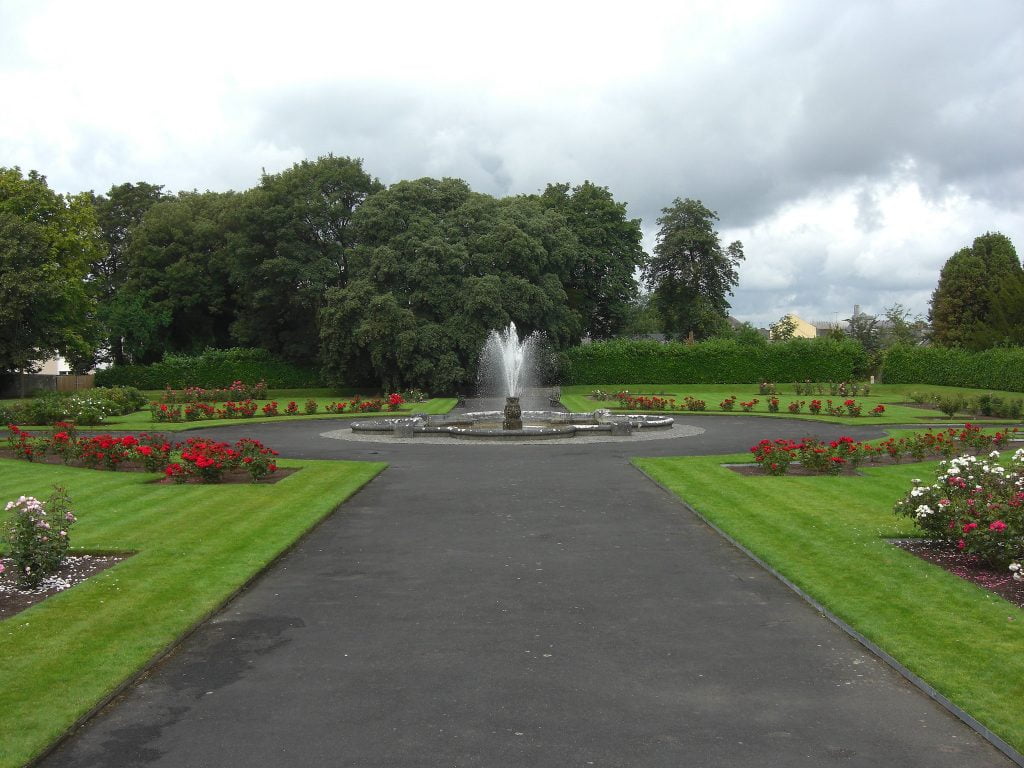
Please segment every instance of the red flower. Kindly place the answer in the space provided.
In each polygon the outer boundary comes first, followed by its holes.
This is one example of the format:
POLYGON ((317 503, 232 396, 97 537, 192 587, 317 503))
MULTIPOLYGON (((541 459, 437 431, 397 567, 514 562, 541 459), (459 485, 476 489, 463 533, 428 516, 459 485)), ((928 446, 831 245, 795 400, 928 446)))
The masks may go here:
POLYGON ((1002 520, 997 520, 989 525, 989 530, 997 532, 1001 532, 1006 530, 1007 526, 1002 520))

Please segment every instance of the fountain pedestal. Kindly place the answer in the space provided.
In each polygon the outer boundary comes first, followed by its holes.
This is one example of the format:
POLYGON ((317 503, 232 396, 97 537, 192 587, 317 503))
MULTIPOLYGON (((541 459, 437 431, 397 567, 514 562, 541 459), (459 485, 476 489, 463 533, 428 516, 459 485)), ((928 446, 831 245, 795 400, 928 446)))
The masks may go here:
POLYGON ((518 431, 523 429, 522 413, 520 405, 519 397, 508 396, 506 400, 504 411, 503 429, 507 431, 514 430, 518 431))

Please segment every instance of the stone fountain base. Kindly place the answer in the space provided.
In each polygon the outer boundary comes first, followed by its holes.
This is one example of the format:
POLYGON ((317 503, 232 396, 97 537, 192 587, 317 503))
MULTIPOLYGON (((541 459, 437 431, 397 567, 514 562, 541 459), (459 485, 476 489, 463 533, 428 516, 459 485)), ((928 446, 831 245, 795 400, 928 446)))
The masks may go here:
POLYGON ((444 436, 464 440, 506 440, 515 442, 565 438, 590 435, 628 437, 641 430, 672 429, 674 418, 660 415, 618 414, 603 410, 586 413, 571 413, 548 411, 520 411, 519 427, 508 428, 507 413, 503 411, 481 411, 450 415, 418 415, 400 418, 385 418, 352 421, 350 426, 353 433, 382 435, 395 437, 444 436))

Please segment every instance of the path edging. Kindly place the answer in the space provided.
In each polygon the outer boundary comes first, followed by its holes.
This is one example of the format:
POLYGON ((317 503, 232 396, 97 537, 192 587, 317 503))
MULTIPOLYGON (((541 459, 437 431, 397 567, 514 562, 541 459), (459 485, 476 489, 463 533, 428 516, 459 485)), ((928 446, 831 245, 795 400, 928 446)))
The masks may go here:
POLYGON ((800 587, 772 567, 744 545, 711 521, 664 485, 633 465, 636 470, 675 499, 689 512, 733 546, 798 595, 819 613, 851 637, 917 688, 969 727, 1018 766, 1024 767, 1024 756, 1005 741, 960 707, 954 703, 880 647, 830 611, 800 587))

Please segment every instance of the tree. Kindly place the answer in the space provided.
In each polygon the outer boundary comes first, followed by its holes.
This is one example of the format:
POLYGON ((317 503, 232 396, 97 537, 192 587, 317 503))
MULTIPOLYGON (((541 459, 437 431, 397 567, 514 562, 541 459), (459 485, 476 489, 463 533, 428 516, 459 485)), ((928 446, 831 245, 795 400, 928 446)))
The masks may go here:
POLYGON ((65 197, 50 190, 44 176, 34 171, 25 176, 16 168, 0 168, 0 373, 27 369, 34 362, 59 353, 71 358, 88 356, 92 350, 94 305, 85 288, 84 281, 89 263, 98 257, 101 247, 95 216, 87 195, 65 197))
POLYGON ((778 321, 769 325, 770 337, 772 341, 787 341, 794 338, 797 327, 797 322, 791 314, 783 315, 778 321))
POLYGON ((356 243, 352 221, 356 211, 368 197, 382 189, 380 182, 365 172, 359 159, 326 155, 314 161, 303 161, 278 174, 264 174, 259 187, 246 195, 246 206, 232 243, 232 278, 239 291, 239 306, 231 334, 242 345, 262 347, 284 358, 309 363, 316 358, 318 332, 317 315, 329 288, 342 288, 351 278, 350 260, 356 243))
POLYGON ((543 204, 561 213, 578 240, 578 247, 562 278, 571 308, 584 319, 584 332, 595 338, 611 338, 621 331, 631 315, 631 304, 637 296, 636 270, 645 260, 640 219, 627 219, 626 204, 615 201, 607 188, 587 182, 570 189, 569 184, 549 184, 541 196, 543 204))
POLYGON ((985 349, 997 346, 1024 346, 1024 275, 1014 275, 989 289, 988 295, 989 311, 987 323, 978 325, 967 346, 976 349, 985 349))
POLYGON ((223 348, 232 346, 230 329, 237 313, 237 295, 232 284, 228 245, 244 198, 238 193, 186 192, 154 203, 133 231, 127 250, 124 282, 106 309, 109 326, 120 336, 124 358, 139 363, 155 362, 168 353, 197 353, 208 347, 223 348))
POLYGON ((897 345, 914 346, 921 344, 924 340, 928 329, 925 319, 919 315, 912 315, 910 311, 899 302, 883 310, 884 323, 880 324, 880 347, 885 348, 897 345))
POLYGON ((645 284, 653 293, 654 303, 668 332, 684 337, 692 333, 697 339, 712 336, 726 325, 730 306, 727 299, 738 282, 737 266, 744 258, 742 244, 737 240, 723 250, 713 224, 719 217, 698 200, 677 198, 658 220, 659 230, 653 256, 643 265, 642 274, 645 284))
POLYGON ((349 383, 375 383, 387 389, 415 386, 434 392, 453 391, 474 382, 479 352, 489 331, 515 321, 522 334, 542 329, 556 348, 578 341, 583 322, 578 311, 571 309, 561 277, 577 256, 578 240, 562 214, 533 197, 496 198, 471 191, 464 181, 455 179, 402 181, 366 200, 352 218, 358 243, 350 261, 350 277, 345 285, 328 289, 320 316, 321 355, 325 370, 334 380, 349 383))
POLYGON ((91 198, 104 247, 98 259, 90 264, 88 283, 98 303, 97 315, 107 357, 115 364, 127 363, 123 340, 126 334, 131 334, 139 321, 138 310, 143 307, 133 305, 130 312, 126 312, 124 302, 118 300, 118 295, 128 275, 127 251, 132 233, 141 222, 144 215, 154 204, 164 198, 163 186, 140 182, 112 186, 107 194, 91 198))
POLYGON ((1024 271, 1011 241, 1001 233, 987 233, 974 240, 972 246, 957 251, 943 266, 938 284, 932 296, 930 314, 933 342, 943 346, 956 346, 971 349, 980 349, 994 338, 989 325, 992 319, 993 297, 998 294, 998 286, 1021 279, 1024 271))
POLYGON ((625 323, 621 331, 621 335, 630 337, 645 336, 661 333, 662 329, 660 317, 653 306, 650 293, 640 293, 628 306, 625 323))

